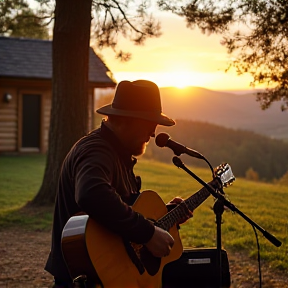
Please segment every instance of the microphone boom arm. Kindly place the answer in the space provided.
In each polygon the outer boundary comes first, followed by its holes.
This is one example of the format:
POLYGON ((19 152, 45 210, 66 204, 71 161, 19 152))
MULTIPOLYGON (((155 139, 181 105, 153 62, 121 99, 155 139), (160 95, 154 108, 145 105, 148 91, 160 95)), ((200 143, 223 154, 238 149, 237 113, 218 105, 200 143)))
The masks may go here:
POLYGON ((210 193, 214 197, 218 199, 223 202, 223 204, 227 207, 232 211, 237 213, 238 214, 251 225, 259 230, 267 240, 277 247, 280 247, 282 244, 277 238, 268 232, 252 220, 242 212, 234 205, 224 197, 221 193, 217 193, 213 187, 205 182, 185 166, 181 159, 178 157, 174 156, 173 158, 173 162, 175 166, 182 169, 186 172, 206 188, 210 193))

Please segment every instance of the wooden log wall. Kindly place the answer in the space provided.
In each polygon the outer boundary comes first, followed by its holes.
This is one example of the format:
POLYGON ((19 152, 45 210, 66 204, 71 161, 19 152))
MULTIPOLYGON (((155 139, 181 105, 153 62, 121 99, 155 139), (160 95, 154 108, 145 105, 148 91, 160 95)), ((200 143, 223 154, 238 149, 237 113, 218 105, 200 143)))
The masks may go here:
POLYGON ((18 113, 17 96, 16 89, 0 89, 0 152, 2 151, 9 152, 17 150, 17 142, 18 116, 17 118, 18 113), (4 93, 8 93, 12 96, 12 100, 8 103, 4 102, 4 93))

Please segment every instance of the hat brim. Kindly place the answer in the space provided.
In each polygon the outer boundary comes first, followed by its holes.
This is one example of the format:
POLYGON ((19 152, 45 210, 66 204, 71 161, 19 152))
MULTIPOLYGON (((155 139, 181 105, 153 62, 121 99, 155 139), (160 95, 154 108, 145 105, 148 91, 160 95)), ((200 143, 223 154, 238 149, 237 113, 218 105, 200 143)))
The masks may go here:
POLYGON ((138 118, 157 123, 160 125, 167 126, 171 126, 175 125, 175 121, 166 116, 165 114, 161 113, 156 113, 148 111, 134 111, 128 110, 116 109, 112 107, 112 103, 108 105, 104 106, 96 110, 97 113, 105 115, 116 115, 120 116, 138 118))

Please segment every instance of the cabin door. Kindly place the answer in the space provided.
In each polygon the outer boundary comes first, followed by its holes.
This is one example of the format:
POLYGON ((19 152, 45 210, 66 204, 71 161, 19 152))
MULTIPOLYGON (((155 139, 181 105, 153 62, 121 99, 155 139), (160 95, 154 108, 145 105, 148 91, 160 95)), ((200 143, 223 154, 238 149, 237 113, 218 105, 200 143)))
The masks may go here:
POLYGON ((22 97, 22 150, 39 151, 40 149, 40 122, 41 110, 40 112, 41 104, 41 95, 23 94, 22 97))

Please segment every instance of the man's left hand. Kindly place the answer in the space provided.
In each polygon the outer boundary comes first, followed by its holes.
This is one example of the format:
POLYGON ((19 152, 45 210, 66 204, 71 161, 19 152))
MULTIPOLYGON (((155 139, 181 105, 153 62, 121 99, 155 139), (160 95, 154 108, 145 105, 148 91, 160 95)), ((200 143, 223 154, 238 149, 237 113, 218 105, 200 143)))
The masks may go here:
MULTIPOLYGON (((176 207, 177 205, 181 204, 184 200, 180 197, 175 197, 175 198, 170 201, 170 202, 166 204, 166 206, 168 210, 169 211, 176 207)), ((177 224, 179 225, 185 223, 189 218, 193 217, 193 211, 190 211, 187 206, 187 213, 184 217, 179 220, 177 224)))

